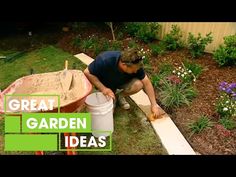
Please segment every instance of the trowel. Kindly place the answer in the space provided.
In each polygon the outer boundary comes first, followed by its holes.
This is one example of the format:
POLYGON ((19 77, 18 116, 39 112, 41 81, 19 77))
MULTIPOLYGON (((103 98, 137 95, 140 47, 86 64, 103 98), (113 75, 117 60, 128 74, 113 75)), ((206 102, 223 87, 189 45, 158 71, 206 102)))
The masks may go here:
POLYGON ((66 92, 70 89, 71 84, 72 80, 72 73, 68 71, 68 60, 66 60, 65 63, 65 68, 60 74, 60 83, 61 81, 63 91, 66 92))

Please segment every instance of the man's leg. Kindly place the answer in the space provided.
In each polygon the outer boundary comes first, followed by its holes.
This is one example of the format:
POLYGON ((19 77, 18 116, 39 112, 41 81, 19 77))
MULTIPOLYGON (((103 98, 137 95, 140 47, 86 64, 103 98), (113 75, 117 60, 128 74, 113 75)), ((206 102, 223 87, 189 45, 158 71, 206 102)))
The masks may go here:
POLYGON ((140 91, 142 88, 143 90, 143 83, 138 79, 132 79, 130 82, 122 86, 121 85, 121 89, 123 89, 123 91, 119 94, 118 95, 118 101, 122 108, 126 109, 130 109, 130 105, 129 104, 125 99, 125 97, 136 93, 140 91))

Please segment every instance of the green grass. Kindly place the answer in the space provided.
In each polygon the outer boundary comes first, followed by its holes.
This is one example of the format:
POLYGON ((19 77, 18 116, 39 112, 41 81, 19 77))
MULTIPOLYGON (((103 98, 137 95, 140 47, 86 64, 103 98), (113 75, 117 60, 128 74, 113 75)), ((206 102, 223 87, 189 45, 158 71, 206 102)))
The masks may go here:
MULTIPOLYGON (((72 55, 60 49, 53 46, 47 46, 27 53, 11 62, 7 62, 5 63, 1 58, 0 63, 1 68, 0 71, 0 89, 2 90, 4 89, 17 79, 23 76, 29 75, 30 74, 30 70, 33 69, 34 73, 40 73, 58 71, 64 69, 64 60, 68 60, 69 64, 68 68, 72 70, 73 63, 76 67, 76 69, 84 70, 87 67, 75 57, 72 55)), ((0 54, 7 54, 12 53, 11 51, 0 51, 0 54)))
POLYGON ((114 115, 114 131, 112 135, 112 152, 79 152, 79 154, 94 154, 98 155, 102 154, 111 155, 153 155, 167 155, 167 151, 165 149, 162 145, 158 137, 155 133, 150 123, 146 118, 140 109, 130 100, 131 108, 129 111, 125 111, 118 106, 115 110, 114 115))

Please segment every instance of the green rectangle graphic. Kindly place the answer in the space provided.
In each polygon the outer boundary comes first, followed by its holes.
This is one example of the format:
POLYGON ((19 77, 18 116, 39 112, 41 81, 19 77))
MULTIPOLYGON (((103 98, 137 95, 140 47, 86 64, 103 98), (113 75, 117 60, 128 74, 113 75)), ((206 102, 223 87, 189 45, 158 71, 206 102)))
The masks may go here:
POLYGON ((5 133, 20 133, 20 116, 5 116, 5 133))
POLYGON ((23 135, 6 134, 5 137, 5 151, 57 151, 57 136, 56 134, 48 135, 41 135, 35 134, 30 135, 22 134, 23 135))
POLYGON ((41 133, 53 133, 72 132, 79 132, 77 133, 84 132, 90 132, 91 130, 91 117, 90 113, 23 113, 22 116, 22 133, 28 133, 32 132, 41 133))

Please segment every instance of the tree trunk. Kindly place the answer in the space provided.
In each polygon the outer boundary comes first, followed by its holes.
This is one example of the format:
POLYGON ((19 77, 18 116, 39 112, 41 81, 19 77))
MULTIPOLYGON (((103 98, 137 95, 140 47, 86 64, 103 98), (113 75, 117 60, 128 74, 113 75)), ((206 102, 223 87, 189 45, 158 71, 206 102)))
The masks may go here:
POLYGON ((110 22, 110 26, 112 34, 113 40, 113 41, 117 40, 115 38, 113 27, 113 23, 111 22, 110 22))

